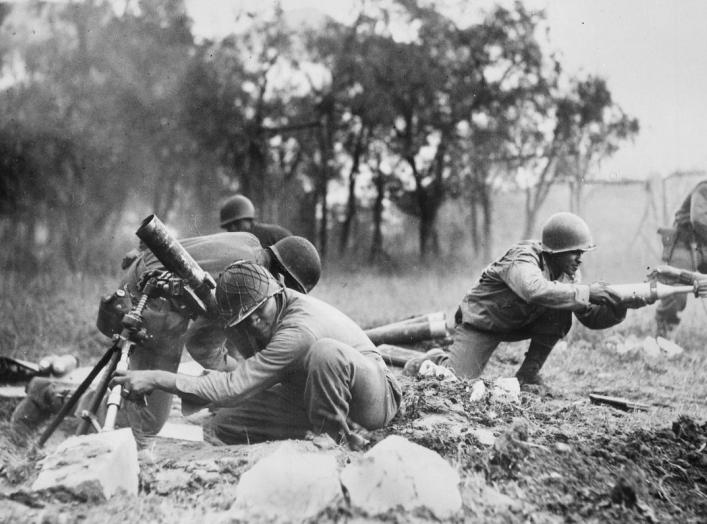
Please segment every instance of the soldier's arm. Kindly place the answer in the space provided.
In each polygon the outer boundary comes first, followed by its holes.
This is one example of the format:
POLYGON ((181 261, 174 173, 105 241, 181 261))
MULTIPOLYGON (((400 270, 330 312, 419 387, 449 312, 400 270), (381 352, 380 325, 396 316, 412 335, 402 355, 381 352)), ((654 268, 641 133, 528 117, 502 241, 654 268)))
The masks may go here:
POLYGON ((690 202, 690 220, 694 230, 698 237, 707 241, 707 182, 703 182, 698 185, 693 192, 690 202))

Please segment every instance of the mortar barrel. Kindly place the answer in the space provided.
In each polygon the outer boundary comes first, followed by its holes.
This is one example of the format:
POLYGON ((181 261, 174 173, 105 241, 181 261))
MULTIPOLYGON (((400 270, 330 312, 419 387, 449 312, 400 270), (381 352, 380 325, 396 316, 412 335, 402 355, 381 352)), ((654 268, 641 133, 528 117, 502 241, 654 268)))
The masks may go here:
POLYGON ((411 322, 405 321, 386 325, 366 330, 366 334, 374 344, 410 344, 423 341, 442 338, 447 336, 446 320, 444 318, 433 320, 428 318, 420 321, 411 322))

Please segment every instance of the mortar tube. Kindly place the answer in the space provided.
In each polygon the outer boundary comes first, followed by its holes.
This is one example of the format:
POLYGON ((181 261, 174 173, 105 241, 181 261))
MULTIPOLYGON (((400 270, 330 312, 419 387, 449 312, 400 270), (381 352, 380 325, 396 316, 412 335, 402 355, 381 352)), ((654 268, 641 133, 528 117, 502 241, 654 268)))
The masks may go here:
POLYGON ((410 344, 427 340, 443 338, 447 336, 447 331, 446 322, 443 320, 430 321, 429 319, 421 322, 405 322, 387 325, 367 330, 364 332, 375 345, 384 344, 410 344))

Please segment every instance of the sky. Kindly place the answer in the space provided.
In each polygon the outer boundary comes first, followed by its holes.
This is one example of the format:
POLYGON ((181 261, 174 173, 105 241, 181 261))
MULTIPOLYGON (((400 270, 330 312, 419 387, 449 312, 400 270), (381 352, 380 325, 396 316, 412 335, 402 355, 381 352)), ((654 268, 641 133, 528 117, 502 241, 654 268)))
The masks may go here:
MULTIPOLYGON (((641 131, 633 143, 626 142, 613 157, 603 162, 599 169, 601 178, 640 179, 650 176, 665 177, 676 171, 707 170, 707 67, 705 22, 707 18, 707 0, 524 0, 529 7, 545 9, 550 31, 549 36, 550 44, 560 55, 566 71, 571 74, 599 75, 605 78, 616 102, 630 115, 639 119, 641 131)), ((233 12, 245 8, 254 12, 274 4, 276 0, 186 0, 197 34, 226 34, 233 25, 233 12)), ((355 11, 356 0, 280 0, 284 10, 318 9, 341 21, 350 21, 355 11)), ((492 1, 459 1, 460 5, 488 7, 492 1)))

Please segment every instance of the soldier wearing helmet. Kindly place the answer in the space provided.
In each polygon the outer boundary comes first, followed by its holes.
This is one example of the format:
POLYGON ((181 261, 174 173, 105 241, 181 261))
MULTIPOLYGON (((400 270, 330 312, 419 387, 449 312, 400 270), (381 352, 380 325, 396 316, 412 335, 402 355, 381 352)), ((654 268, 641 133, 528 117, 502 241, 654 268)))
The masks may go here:
MULTIPOLYGON (((262 247, 256 238, 249 233, 226 232, 183 239, 179 242, 199 265, 215 279, 234 261, 246 260, 267 269, 286 286, 303 293, 309 292, 318 282, 321 272, 321 262, 315 247, 303 237, 290 236, 267 248, 262 247)), ((145 328, 150 337, 137 346, 131 358, 131 366, 135 369, 158 369, 170 371, 177 371, 185 341, 208 336, 212 320, 201 317, 190 323, 189 316, 174 302, 164 297, 150 298, 143 314, 145 328)), ((64 397, 73 386, 61 381, 40 377, 34 379, 27 399, 18 405, 12 421, 23 430, 30 430, 45 418, 48 412, 61 407, 61 402, 51 402, 51 408, 45 405, 44 399, 64 397)), ((157 433, 168 417, 172 401, 172 395, 159 391, 150 397, 148 410, 141 410, 129 403, 125 411, 131 424, 146 433, 157 433)), ((145 250, 128 268, 120 287, 125 301, 124 312, 130 308, 130 302, 136 303, 140 295, 139 282, 146 272, 164 269, 159 261, 149 250, 145 250)), ((196 345, 192 357, 206 369, 221 368, 238 351, 247 352, 251 342, 245 337, 240 340, 241 347, 209 347, 207 351, 196 345)), ((103 326, 105 335, 111 336, 110 327, 103 326)))
POLYGON ((229 232, 247 232, 253 234, 260 242, 263 247, 268 247, 274 244, 278 241, 293 234, 288 230, 278 225, 255 222, 255 209, 250 199, 242 195, 235 195, 226 200, 220 210, 220 227, 229 232))
MULTIPOLYGON (((663 247, 662 262, 681 269, 703 273, 707 273, 707 256, 704 251, 707 246, 707 180, 703 180, 696 185, 684 199, 675 214, 673 228, 659 228, 663 247)), ((667 297, 659 302, 655 312, 656 326, 656 335, 671 338, 680 321, 679 314, 686 308, 687 297, 684 293, 667 297)))
POLYGON ((159 371, 131 371, 116 373, 112 384, 121 384, 137 396, 158 390, 179 394, 184 403, 217 408, 214 423, 216 435, 228 444, 303 437, 309 431, 328 434, 334 438, 346 440, 353 448, 361 442, 355 431, 356 424, 368 429, 380 428, 389 423, 399 409, 401 390, 377 349, 360 327, 337 309, 319 300, 284 287, 262 267, 248 262, 236 262, 219 276, 216 291, 222 338, 229 339, 237 332, 246 331, 257 343, 257 350, 243 361, 234 363, 230 369, 195 377, 159 371))
MULTIPOLYGON (((459 376, 474 378, 480 376, 495 348, 503 341, 531 340, 528 349, 516 376, 521 384, 540 384, 539 372, 555 344, 566 335, 572 325, 572 314, 590 329, 604 329, 621 322, 626 316, 626 306, 621 304, 618 296, 603 283, 581 284, 580 269, 584 253, 595 248, 589 227, 580 217, 571 213, 561 212, 551 216, 542 228, 542 241, 523 241, 513 246, 501 257, 485 268, 478 280, 464 298, 456 314, 456 325, 453 343, 448 354, 437 351, 428 356, 434 361, 452 368, 459 376)), ((406 374, 415 374, 424 357, 408 363, 406 374)))

